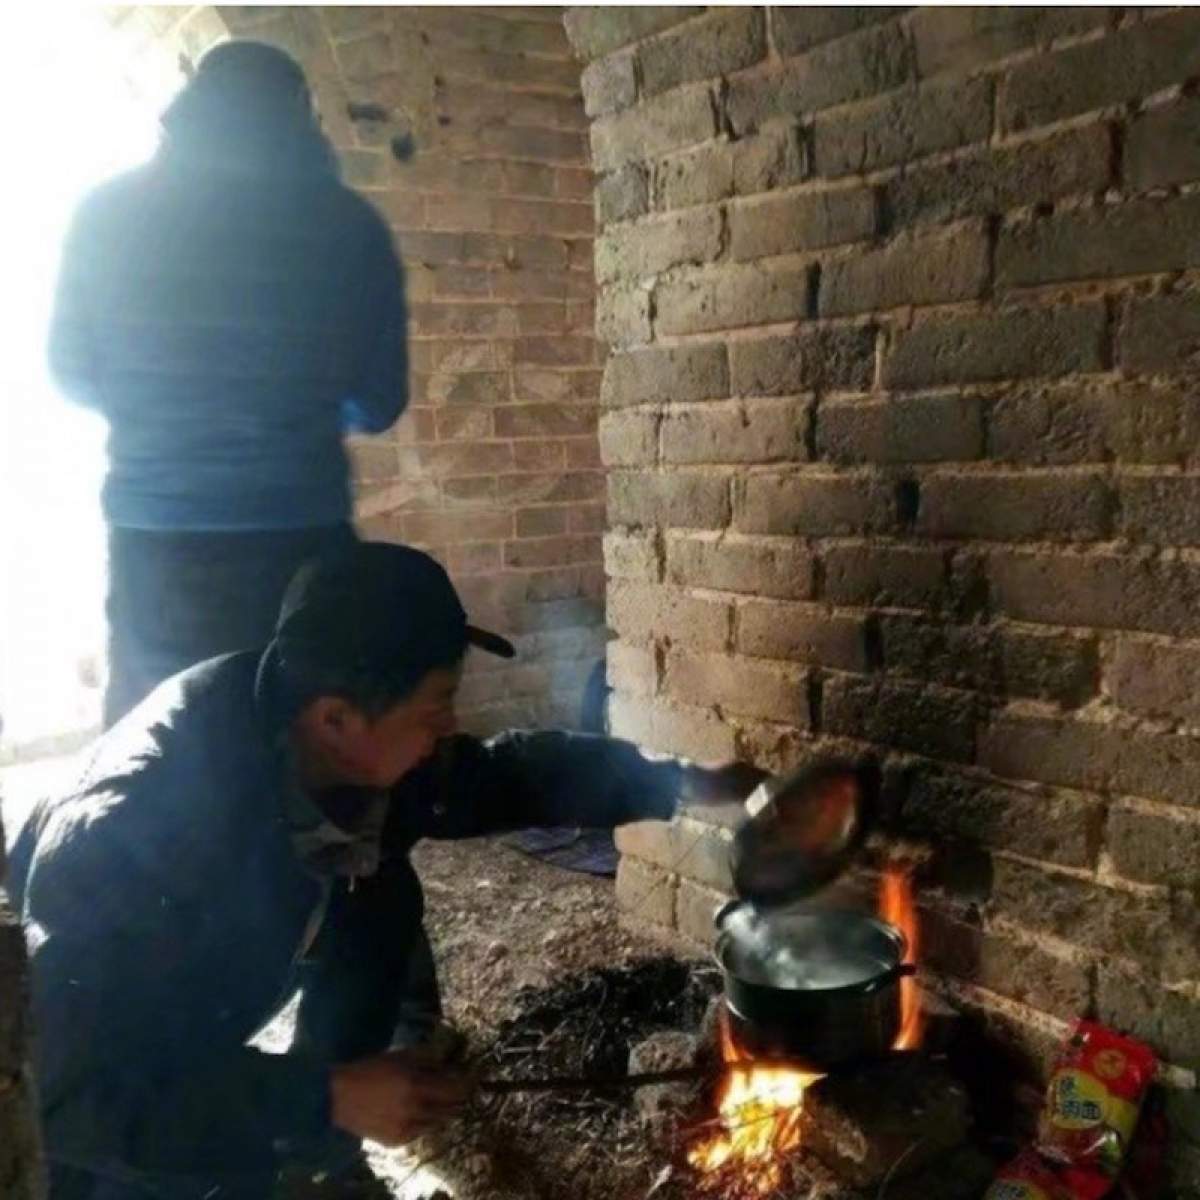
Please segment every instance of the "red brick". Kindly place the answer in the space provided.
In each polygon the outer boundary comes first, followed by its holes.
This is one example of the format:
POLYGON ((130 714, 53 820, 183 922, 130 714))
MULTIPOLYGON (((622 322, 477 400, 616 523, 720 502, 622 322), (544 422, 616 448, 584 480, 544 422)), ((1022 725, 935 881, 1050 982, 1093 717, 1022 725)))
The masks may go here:
POLYGON ((875 193, 869 189, 852 188, 770 196, 738 204, 730 209, 729 219, 732 256, 738 260, 747 260, 799 250, 815 249, 872 238, 876 230, 877 222, 875 193))
POLYGON ((727 602, 692 595, 675 588, 614 579, 610 585, 607 601, 608 622, 614 631, 630 642, 641 642, 668 636, 672 643, 703 650, 723 650, 728 646, 731 609, 727 602))
POLYGON ((550 536, 565 533, 567 528, 567 514, 570 510, 565 508, 549 507, 538 507, 515 511, 515 531, 518 538, 550 536))
POLYGON ((820 389, 864 391, 870 388, 874 378, 876 332, 870 327, 818 328, 787 336, 732 341, 729 345, 732 390, 735 395, 785 395, 820 389))
POLYGON ((970 762, 974 755, 976 701, 970 693, 894 681, 880 682, 854 675, 830 675, 823 684, 820 727, 823 732, 881 744, 955 761, 970 762))
POLYGON ((527 233, 590 234, 594 228, 593 208, 590 204, 576 203, 559 200, 548 201, 513 199, 492 201, 493 228, 501 232, 527 233))
POLYGON ((1200 63, 1196 46, 1200 43, 1200 19, 1190 9, 1143 22, 1103 38, 1036 57, 1013 69, 1006 80, 999 115, 1005 130, 1021 130, 1110 105, 1132 101, 1194 76, 1200 63))
POLYGON ((571 368, 518 368, 514 373, 514 393, 519 402, 568 402, 573 401, 594 402, 598 399, 601 373, 594 370, 571 368))
POLYGON ((661 525, 690 528, 719 528, 728 524, 730 512, 729 481, 722 473, 675 470, 671 472, 618 472, 608 476, 609 518, 614 524, 637 525, 661 525))
POLYGON ((931 319, 896 334, 884 362, 883 376, 885 387, 916 388, 951 383, 1061 375, 1102 370, 1105 315, 1101 305, 1068 308, 999 310, 981 315, 940 320, 931 319))
POLYGON ((584 405, 527 404, 513 407, 500 407, 493 410, 498 437, 536 437, 577 436, 596 431, 597 409, 584 405))
POLYGON ((1141 733, 1110 722, 1002 716, 980 732, 979 762, 1001 777, 1034 780, 1090 790, 1110 790, 1183 804, 1200 804, 1200 740, 1180 735, 1141 733))
POLYGON ((606 507, 603 503, 599 504, 575 506, 569 510, 569 530, 573 533, 603 533, 607 526, 607 512, 606 507))
POLYGON ((565 445, 560 441, 550 441, 518 440, 513 445, 515 467, 518 472, 545 472, 558 470, 565 467, 565 445))
POLYGON ((812 589, 813 563, 810 553, 790 540, 740 537, 736 535, 672 537, 666 540, 666 573, 669 581, 680 585, 787 598, 809 598, 812 589))
POLYGON ((1103 473, 1022 472, 954 474, 938 472, 922 478, 917 531, 932 537, 963 537, 1003 541, 1100 539, 1108 535, 1111 524, 1111 500, 1103 473))
POLYGON ((506 567, 524 568, 558 566, 600 560, 600 541, 598 537, 560 536, 561 537, 527 538, 507 543, 504 549, 504 563, 506 567))
POLYGON ((589 363, 594 355, 595 344, 589 337, 529 336, 518 338, 515 344, 515 359, 518 364, 547 365, 579 365, 589 363))
POLYGON ((468 574, 489 574, 501 569, 502 561, 501 547, 499 543, 487 542, 477 542, 448 548, 446 563, 448 571, 455 577, 468 574))
POLYGON ((864 672, 869 669, 863 618, 833 614, 813 605, 785 604, 755 600, 737 606, 735 617, 735 648, 741 652, 758 657, 792 660, 847 671, 864 672))
POLYGON ((764 463, 776 461, 797 462, 807 459, 806 436, 809 422, 808 403, 788 400, 672 407, 663 418, 661 429, 662 458, 664 463, 694 464, 701 463, 764 463))
POLYGON ((889 532, 897 525, 896 503, 892 488, 876 476, 853 474, 791 473, 785 474, 754 474, 738 482, 735 522, 739 530, 750 533, 783 534, 822 536, 889 532))
POLYGON ((512 536, 513 518, 510 511, 475 511, 458 513, 454 512, 413 514, 404 518, 405 535, 412 540, 427 543, 453 543, 491 539, 504 539, 512 536))
POLYGON ((928 84, 916 92, 902 92, 848 112, 818 115, 814 127, 814 152, 816 171, 828 177, 862 173, 986 139, 991 131, 991 83, 987 79, 928 84))
POLYGON ((435 410, 437 438, 442 441, 460 440, 477 441, 495 436, 494 409, 480 406, 457 406, 435 410))
POLYGON ((459 477, 471 475, 490 475, 513 468, 512 446, 505 442, 456 442, 419 447, 421 467, 436 477, 459 477))
POLYGON ((604 493, 604 477, 600 471, 573 471, 564 474, 550 473, 519 474, 499 477, 497 485, 497 495, 501 501, 515 504, 546 503, 587 500, 594 500, 604 493))
POLYGON ((673 698, 688 703, 701 702, 719 707, 720 711, 807 727, 810 722, 807 691, 807 672, 802 669, 724 655, 699 655, 671 649, 665 660, 664 691, 673 698))

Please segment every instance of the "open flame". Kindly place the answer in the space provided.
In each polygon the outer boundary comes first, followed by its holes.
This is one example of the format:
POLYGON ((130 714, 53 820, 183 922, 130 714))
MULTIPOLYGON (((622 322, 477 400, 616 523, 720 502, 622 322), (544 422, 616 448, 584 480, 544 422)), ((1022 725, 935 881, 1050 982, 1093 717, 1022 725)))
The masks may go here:
MULTIPOLYGON (((800 1123, 805 1090, 823 1076, 777 1064, 754 1063, 736 1044, 724 1013, 720 1024, 722 1057, 728 1068, 718 1096, 717 1132, 692 1148, 687 1157, 700 1176, 701 1191, 722 1189, 728 1172, 736 1169, 739 1193, 749 1196, 769 1196, 782 1186, 786 1155, 801 1144, 800 1123)), ((919 949, 919 931, 910 868, 902 864, 884 869, 878 900, 880 917, 903 932, 907 943, 905 963, 916 963, 919 949)), ((924 1023, 916 979, 907 976, 901 980, 901 1027, 893 1046, 898 1051, 915 1049, 921 1044, 924 1023)))
MULTIPOLYGON (((881 918, 897 928, 905 936, 907 944, 906 963, 916 964, 919 950, 919 927, 913 894, 911 869, 903 864, 885 868, 881 881, 879 897, 879 911, 881 918)), ((905 977, 900 982, 901 1008, 901 1027, 893 1048, 898 1051, 917 1049, 922 1041, 924 1022, 917 982, 914 977, 905 977)))
POLYGON ((800 1119, 805 1089, 821 1077, 785 1066, 756 1064, 737 1048, 724 1013, 720 1025, 723 1060, 729 1065, 718 1099, 718 1132, 688 1152, 688 1162, 701 1173, 701 1185, 716 1186, 720 1180, 722 1168, 737 1168, 739 1183, 748 1195, 768 1196, 781 1186, 785 1154, 800 1144, 800 1119))

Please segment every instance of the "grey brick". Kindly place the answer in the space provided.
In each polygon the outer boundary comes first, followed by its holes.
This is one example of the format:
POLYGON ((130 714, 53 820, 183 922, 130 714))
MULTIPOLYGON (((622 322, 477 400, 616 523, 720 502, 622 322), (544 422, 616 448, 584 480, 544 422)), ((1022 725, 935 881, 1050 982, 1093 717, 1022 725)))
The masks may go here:
POLYGON ((1200 365, 1200 292, 1183 292, 1177 294, 1130 300, 1118 332, 1118 355, 1121 366, 1127 370, 1149 373, 1181 369, 1193 369, 1200 365))
POLYGON ((811 266, 781 267, 752 265, 726 266, 719 270, 660 283, 655 290, 656 328, 659 334, 695 333, 753 325, 771 324, 805 317, 809 314, 812 273, 811 266))
POLYGON ((565 9, 564 22, 568 38, 580 57, 588 61, 654 33, 680 23, 704 11, 701 6, 614 6, 572 6, 565 9))
POLYGON ((783 395, 822 389, 864 391, 871 387, 874 376, 876 331, 871 327, 811 329, 789 336, 731 342, 729 347, 732 390, 737 395, 783 395))
POLYGON ((728 215, 732 256, 739 261, 871 239, 877 227, 876 199, 873 190, 855 188, 765 197, 731 207, 728 215))
POLYGON ((684 402, 721 398, 730 395, 730 378, 725 345, 713 344, 639 350, 610 356, 605 369, 601 391, 601 402, 608 406, 637 404, 652 400, 659 403, 684 402))
POLYGON ((653 95, 684 83, 717 77, 748 67, 762 59, 766 50, 764 9, 749 6, 740 8, 713 8, 703 21, 689 23, 686 28, 667 34, 645 43, 638 50, 645 95, 653 95))
POLYGON ((746 532, 784 535, 833 536, 890 532, 897 524, 895 497, 892 488, 881 478, 856 474, 835 475, 791 472, 787 474, 753 474, 739 481, 735 506, 735 521, 737 528, 746 532))
POLYGON ((954 394, 851 402, 823 402, 818 409, 816 432, 818 453, 822 457, 841 462, 908 463, 975 460, 982 453, 983 431, 979 399, 954 394))
POLYGON ((581 79, 585 110, 588 116, 595 117, 627 108, 635 102, 637 93, 634 56, 632 52, 625 52, 599 59, 584 68, 581 79))
POLYGON ((1125 145, 1125 172, 1130 184, 1137 189, 1147 189, 1200 180, 1200 99, 1186 97, 1167 107, 1143 114, 1129 125, 1125 145))
POLYGON ((705 87, 697 86, 657 97, 622 112, 598 118, 590 127, 593 169, 603 172, 634 160, 641 161, 708 140, 717 132, 715 112, 711 95, 705 87))
POLYGON ((662 211, 702 204, 726 198, 733 192, 733 147, 727 142, 719 141, 706 144, 688 152, 659 161, 654 168, 654 208, 662 211))

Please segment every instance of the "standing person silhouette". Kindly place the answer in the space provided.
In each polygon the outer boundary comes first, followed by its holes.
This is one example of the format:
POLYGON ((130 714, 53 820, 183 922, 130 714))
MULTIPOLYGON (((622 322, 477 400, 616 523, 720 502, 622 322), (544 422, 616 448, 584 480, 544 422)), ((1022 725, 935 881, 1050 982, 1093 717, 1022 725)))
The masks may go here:
POLYGON ((406 312, 403 274, 386 225, 369 205, 339 181, 333 149, 321 133, 303 71, 287 54, 261 43, 234 40, 214 48, 162 116, 162 146, 148 163, 99 185, 78 207, 64 246, 49 343, 51 373, 64 394, 108 420, 108 467, 103 493, 109 564, 107 611, 110 667, 103 722, 110 727, 163 680, 198 661, 265 642, 286 584, 303 561, 352 541, 350 473, 342 435, 385 430, 399 417, 407 400, 406 312))

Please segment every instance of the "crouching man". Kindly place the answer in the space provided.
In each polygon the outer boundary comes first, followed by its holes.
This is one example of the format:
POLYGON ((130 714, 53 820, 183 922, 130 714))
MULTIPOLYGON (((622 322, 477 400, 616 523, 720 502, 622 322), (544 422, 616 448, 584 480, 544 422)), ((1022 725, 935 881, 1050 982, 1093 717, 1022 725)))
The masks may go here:
POLYGON ((438 1014, 437 982, 422 925, 422 892, 408 853, 419 839, 470 837, 534 825, 611 826, 672 815, 681 792, 706 789, 714 774, 674 762, 650 762, 627 742, 558 732, 510 733, 485 742, 455 733, 455 694, 468 647, 511 657, 510 643, 470 625, 449 578, 430 557, 409 548, 365 542, 304 567, 287 591, 270 645, 204 662, 169 680, 98 741, 72 790, 37 807, 13 847, 9 885, 26 924, 32 960, 37 1079, 55 1200, 255 1200, 269 1195, 280 1168, 299 1162, 334 1170, 366 1137, 390 1145, 404 1142, 453 1115, 471 1095, 466 1074, 436 1068, 415 1048, 438 1014), (267 1054, 247 1044, 299 987, 295 1040, 286 1054, 267 1054))

